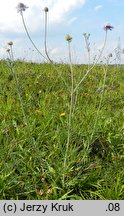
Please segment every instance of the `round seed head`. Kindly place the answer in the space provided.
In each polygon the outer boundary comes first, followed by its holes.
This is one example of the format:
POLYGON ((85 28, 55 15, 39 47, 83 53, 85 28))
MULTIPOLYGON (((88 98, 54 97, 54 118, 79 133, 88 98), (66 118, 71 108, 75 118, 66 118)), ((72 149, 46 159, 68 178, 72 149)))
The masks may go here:
POLYGON ((46 12, 50 11, 49 10, 48 7, 45 7, 44 10, 46 12))
POLYGON ((9 54, 10 50, 11 49, 6 49, 6 53, 7 51, 9 54))
POLYGON ((7 45, 12 46, 13 44, 13 42, 11 41, 7 43, 9 44, 7 45))

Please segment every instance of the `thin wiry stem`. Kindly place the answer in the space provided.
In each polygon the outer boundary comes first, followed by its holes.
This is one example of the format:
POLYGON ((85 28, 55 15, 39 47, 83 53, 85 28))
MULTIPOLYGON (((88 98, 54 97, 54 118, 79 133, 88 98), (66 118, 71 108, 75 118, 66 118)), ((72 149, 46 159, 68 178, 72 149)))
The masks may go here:
MULTIPOLYGON (((25 22, 24 18, 23 13, 21 10, 20 12, 22 19, 25 30, 28 37, 30 41, 39 54, 47 60, 48 60, 48 55, 47 58, 41 53, 32 40, 30 36, 27 28, 25 22)), ((47 25, 46 27, 47 23, 47 19, 46 21, 45 24, 46 22, 45 27, 45 48, 46 46, 45 50, 47 50, 46 42, 47 34, 47 25)), ((58 72, 59 75, 60 73, 60 71, 56 68, 58 67, 55 67, 52 60, 50 58, 49 60, 52 64, 53 68, 58 72)), ((69 86, 65 83, 67 87, 69 86)), ((62 76, 61 79, 63 79, 64 80, 62 76)))
POLYGON ((84 33, 84 37, 86 45, 86 47, 88 55, 88 70, 90 66, 90 41, 89 40, 90 34, 84 33))
POLYGON ((87 71, 85 75, 83 77, 79 82, 75 88, 73 92, 73 93, 76 92, 76 91, 79 87, 80 85, 84 80, 92 69, 93 69, 100 59, 102 55, 106 44, 107 38, 107 30, 105 36, 104 44, 100 53, 97 59, 93 64, 87 71))
POLYGON ((9 53, 10 61, 11 61, 10 64, 11 62, 10 67, 11 71, 15 79, 17 91, 20 102, 23 115, 25 124, 28 125, 28 123, 27 118, 25 113, 24 108, 23 102, 21 96, 20 89, 17 76, 16 74, 16 70, 15 70, 14 66, 13 62, 14 64, 14 58, 13 53, 12 46, 10 46, 10 52, 7 53, 9 53))
POLYGON ((47 59, 36 46, 32 39, 31 38, 26 25, 25 22, 23 14, 23 12, 20 12, 22 19, 23 24, 27 35, 30 41, 38 53, 46 60, 47 60, 47 59))
POLYGON ((73 99, 74 94, 73 96, 74 82, 74 77, 72 64, 71 55, 70 42, 68 42, 69 58, 70 63, 71 79, 71 96, 70 105, 69 112, 68 127, 68 135, 67 139, 66 148, 64 160, 64 168, 63 183, 64 186, 65 182, 65 171, 67 160, 68 152, 70 141, 71 129, 72 123, 72 119, 73 105, 74 97, 73 99))
POLYGON ((48 59, 52 64, 54 62, 50 59, 47 49, 47 13, 49 12, 45 11, 45 33, 44 42, 45 52, 48 59))
POLYGON ((106 79, 107 73, 107 68, 103 68, 104 70, 104 76, 102 90, 100 99, 98 108, 96 116, 94 125, 90 140, 92 141, 93 136, 96 128, 96 125, 98 121, 99 114, 101 107, 103 99, 104 92, 106 79))
POLYGON ((16 73, 14 62, 14 58, 13 53, 12 46, 10 46, 10 52, 8 52, 10 59, 10 69, 12 73, 15 80, 17 91, 17 92, 21 106, 23 116, 24 120, 24 124, 27 126, 28 136, 30 139, 30 143, 31 141, 34 145, 35 143, 35 141, 31 134, 31 130, 26 114, 24 108, 24 106, 20 91, 20 88, 18 80, 16 73))

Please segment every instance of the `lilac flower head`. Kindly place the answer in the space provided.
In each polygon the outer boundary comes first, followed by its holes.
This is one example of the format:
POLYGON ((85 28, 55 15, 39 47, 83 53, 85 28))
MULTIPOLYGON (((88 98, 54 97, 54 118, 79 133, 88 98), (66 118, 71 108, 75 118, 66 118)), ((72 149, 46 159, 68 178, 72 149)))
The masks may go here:
POLYGON ((104 28, 105 31, 112 30, 114 27, 109 23, 105 25, 104 28))
POLYGON ((17 8, 17 12, 21 12, 25 11, 28 7, 22 3, 19 3, 16 8, 17 8))

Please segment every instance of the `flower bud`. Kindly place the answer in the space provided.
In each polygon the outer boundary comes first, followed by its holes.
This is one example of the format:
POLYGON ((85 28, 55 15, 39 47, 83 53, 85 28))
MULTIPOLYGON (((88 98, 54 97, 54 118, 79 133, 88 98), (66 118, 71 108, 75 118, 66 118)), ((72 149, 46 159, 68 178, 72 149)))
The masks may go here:
POLYGON ((13 44, 13 42, 11 41, 7 43, 9 44, 7 45, 12 46, 13 44))
POLYGON ((46 12, 50 11, 49 10, 48 7, 45 7, 44 10, 46 12))
POLYGON ((67 34, 65 39, 66 39, 67 42, 71 42, 72 41, 72 37, 68 34, 67 34))

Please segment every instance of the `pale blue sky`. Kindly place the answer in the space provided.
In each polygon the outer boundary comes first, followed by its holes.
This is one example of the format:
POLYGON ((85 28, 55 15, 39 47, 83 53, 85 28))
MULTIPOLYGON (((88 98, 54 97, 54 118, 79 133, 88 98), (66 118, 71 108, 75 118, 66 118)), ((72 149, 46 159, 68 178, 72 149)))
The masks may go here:
MULTIPOLYGON (((86 62, 87 58, 87 54, 83 34, 84 32, 92 34, 90 35, 91 56, 92 58, 97 54, 102 47, 104 41, 105 33, 103 29, 104 24, 109 23, 115 28, 112 31, 108 32, 108 37, 106 47, 103 54, 103 58, 107 56, 110 53, 115 51, 113 51, 118 45, 123 51, 124 45, 124 41, 123 37, 124 33, 124 0, 25 0, 21 2, 25 4, 29 7, 24 13, 24 16, 31 36, 33 40, 36 44, 38 48, 44 52, 44 14, 43 10, 45 6, 49 6, 48 25, 48 44, 49 54, 53 59, 57 61, 61 60, 64 61, 68 61, 67 44, 65 40, 65 35, 70 34, 73 39, 71 44, 72 50, 72 57, 74 62, 78 63, 82 63, 86 62)), ((14 42, 13 48, 15 57, 23 59, 23 58, 32 60, 41 61, 43 60, 37 53, 32 46, 25 34, 20 14, 16 12, 16 7, 19 1, 15 0, 11 1, 5 0, 1 2, 0 15, 0 57, 4 59, 7 55, 5 51, 6 46, 7 42, 12 41, 14 42)), ((122 63, 124 58, 122 53, 121 59, 122 63)), ((115 57, 113 54, 113 58, 115 57)))

